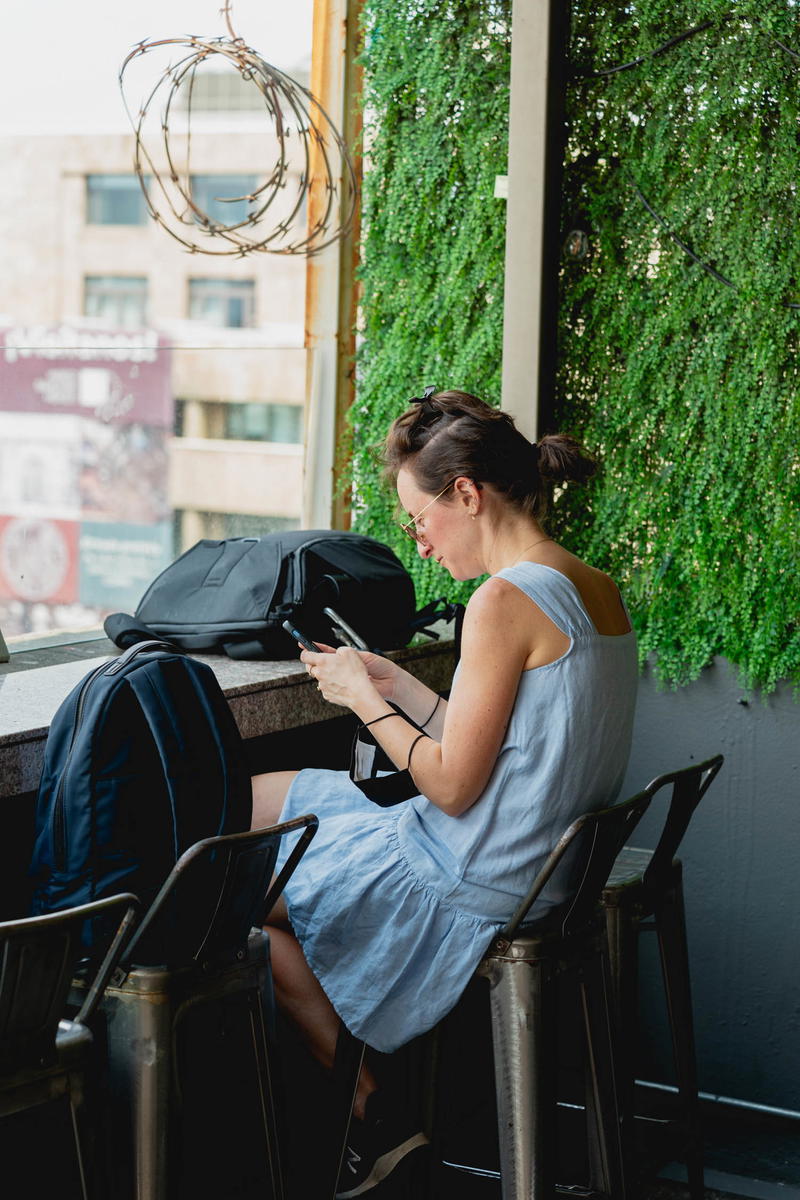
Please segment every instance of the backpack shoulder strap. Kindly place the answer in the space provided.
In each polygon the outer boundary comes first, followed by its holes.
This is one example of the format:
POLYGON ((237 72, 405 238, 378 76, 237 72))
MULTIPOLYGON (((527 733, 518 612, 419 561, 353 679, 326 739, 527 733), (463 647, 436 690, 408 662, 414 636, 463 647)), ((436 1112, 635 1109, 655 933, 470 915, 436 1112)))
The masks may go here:
POLYGON ((460 656, 461 629, 463 624, 465 608, 464 604, 457 602, 446 602, 444 598, 439 598, 418 610, 410 624, 412 632, 422 632, 435 640, 439 640, 440 634, 427 627, 439 620, 454 621, 454 632, 456 663, 460 656))
POLYGON ((245 796, 245 782, 249 783, 240 736, 230 709, 211 668, 179 653, 147 658, 128 674, 127 679, 151 733, 160 761, 173 815, 176 858, 195 840, 247 827, 249 796, 245 796), (198 766, 203 772, 201 786, 219 790, 210 804, 202 803, 210 795, 200 796, 189 782, 198 766))

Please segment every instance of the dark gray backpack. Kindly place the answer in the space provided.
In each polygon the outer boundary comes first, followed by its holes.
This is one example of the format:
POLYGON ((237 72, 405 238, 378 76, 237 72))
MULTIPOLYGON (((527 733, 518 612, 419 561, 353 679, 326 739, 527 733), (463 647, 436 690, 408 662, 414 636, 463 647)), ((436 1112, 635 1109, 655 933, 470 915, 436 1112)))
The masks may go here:
POLYGON ((415 632, 443 617, 453 616, 449 607, 440 600, 417 612, 413 580, 391 548, 378 541, 357 533, 326 530, 303 530, 268 534, 261 537, 199 541, 152 581, 133 614, 114 614, 104 622, 109 638, 123 648, 139 638, 160 636, 190 652, 223 653, 235 659, 283 659, 297 657, 297 644, 281 626, 286 619, 294 623, 313 641, 336 644, 335 624, 325 610, 329 607, 353 629, 371 650, 388 650, 406 646, 415 632))

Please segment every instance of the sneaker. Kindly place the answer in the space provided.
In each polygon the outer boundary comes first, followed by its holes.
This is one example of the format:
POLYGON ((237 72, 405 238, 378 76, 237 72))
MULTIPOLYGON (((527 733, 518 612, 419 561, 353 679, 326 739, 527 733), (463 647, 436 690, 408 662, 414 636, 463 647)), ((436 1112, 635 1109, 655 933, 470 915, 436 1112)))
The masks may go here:
POLYGON ((428 1144, 428 1136, 398 1114, 382 1111, 382 1097, 377 1092, 368 1097, 364 1121, 352 1118, 336 1192, 336 1200, 352 1200, 369 1192, 390 1175, 401 1161, 409 1154, 428 1144))

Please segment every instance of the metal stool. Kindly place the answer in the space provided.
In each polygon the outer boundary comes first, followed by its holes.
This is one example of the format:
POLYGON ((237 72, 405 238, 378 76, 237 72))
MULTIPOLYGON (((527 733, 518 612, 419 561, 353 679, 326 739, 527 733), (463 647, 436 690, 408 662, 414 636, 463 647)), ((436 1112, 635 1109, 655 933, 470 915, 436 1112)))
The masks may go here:
MULTIPOLYGON (((509 923, 493 940, 477 971, 489 984, 500 1158, 502 1200, 552 1200, 556 1183, 555 1127, 557 1107, 556 1050, 557 1018, 556 981, 568 972, 577 978, 586 1044, 587 1103, 586 1114, 590 1175, 588 1190, 570 1188, 568 1193, 622 1200, 626 1196, 614 1069, 613 1025, 604 923, 599 903, 600 892, 619 850, 650 802, 648 793, 642 793, 618 805, 581 816, 565 831, 509 923), (536 901, 545 914, 528 924, 522 924, 536 901)), ((460 1168, 485 1177, 494 1173, 482 1168, 460 1168)))
POLYGON ((703 1151, 698 1116, 698 1093, 689 968, 684 909, 681 862, 674 857, 694 811, 724 762, 721 754, 703 762, 653 779, 646 790, 651 797, 671 786, 672 792, 661 835, 654 851, 625 846, 617 858, 601 897, 605 911, 618 1034, 620 1099, 627 1154, 633 1159, 635 1059, 638 1001, 638 936, 645 931, 657 932, 676 1074, 680 1115, 676 1128, 682 1137, 691 1200, 702 1200, 704 1193, 703 1151))
MULTIPOLYGON (((59 1179, 58 1194, 101 1199, 109 1194, 94 1147, 98 1136, 87 1116, 88 1081, 92 1064, 93 1038, 88 1025, 129 936, 138 903, 133 894, 121 894, 54 913, 0 923, 0 1125, 8 1124, 19 1115, 41 1110, 57 1101, 68 1105, 67 1140, 74 1152, 72 1164, 61 1161, 53 1164, 59 1179), (75 1017, 67 1020, 69 987, 85 953, 81 938, 87 921, 94 922, 94 964, 101 957, 100 965, 92 967, 82 1006, 75 1017)), ((29 1156, 24 1164, 26 1182, 21 1191, 32 1193, 41 1181, 41 1165, 29 1156)), ((7 1152, 2 1153, 4 1171, 16 1174, 7 1152)), ((48 1142, 46 1156, 53 1154, 53 1145, 48 1142)), ((19 1130, 15 1127, 14 1140, 16 1145, 19 1130)))
POLYGON ((265 829, 202 840, 185 852, 168 877, 141 924, 125 960, 133 964, 121 970, 106 991, 99 1013, 105 1018, 113 1158, 116 1174, 111 1195, 139 1200, 196 1200, 197 1195, 236 1195, 239 1200, 283 1200, 283 1187, 278 1148, 277 1114, 271 1077, 273 1004, 268 937, 260 927, 317 829, 317 817, 307 816, 265 829), (270 884, 281 837, 296 830, 303 830, 279 876, 270 884), (164 965, 136 965, 137 946, 164 946, 164 965))

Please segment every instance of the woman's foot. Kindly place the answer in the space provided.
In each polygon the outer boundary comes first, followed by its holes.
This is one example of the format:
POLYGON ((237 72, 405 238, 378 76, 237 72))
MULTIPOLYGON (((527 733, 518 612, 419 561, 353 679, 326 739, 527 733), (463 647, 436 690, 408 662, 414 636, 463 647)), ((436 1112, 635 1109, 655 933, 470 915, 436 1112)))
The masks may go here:
POLYGON ((375 1091, 367 1098, 364 1119, 352 1118, 338 1181, 336 1200, 353 1200, 369 1192, 392 1173, 407 1156, 428 1144, 428 1138, 419 1127, 419 1123, 406 1117, 399 1110, 389 1108, 381 1092, 375 1091))

